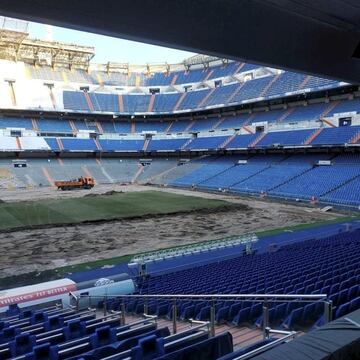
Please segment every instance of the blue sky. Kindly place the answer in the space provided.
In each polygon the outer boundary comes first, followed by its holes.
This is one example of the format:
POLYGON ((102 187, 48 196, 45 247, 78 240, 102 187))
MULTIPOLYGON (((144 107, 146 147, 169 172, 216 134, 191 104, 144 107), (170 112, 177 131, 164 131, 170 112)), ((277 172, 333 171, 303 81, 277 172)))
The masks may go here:
POLYGON ((188 57, 192 56, 193 53, 157 46, 115 38, 58 27, 51 26, 30 22, 28 30, 31 38, 47 39, 51 33, 52 40, 77 44, 82 45, 94 46, 96 55, 92 61, 96 63, 105 63, 109 61, 116 62, 128 62, 132 64, 161 63, 165 62, 172 63, 178 63, 188 57))

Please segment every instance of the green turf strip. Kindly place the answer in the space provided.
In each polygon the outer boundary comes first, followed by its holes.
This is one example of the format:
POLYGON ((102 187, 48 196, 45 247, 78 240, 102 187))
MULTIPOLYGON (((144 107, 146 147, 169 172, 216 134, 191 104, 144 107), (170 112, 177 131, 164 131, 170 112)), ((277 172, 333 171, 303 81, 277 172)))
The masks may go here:
POLYGON ((75 224, 87 221, 96 221, 118 219, 143 216, 147 215, 168 214, 195 210, 216 208, 227 205, 232 206, 229 203, 219 200, 206 199, 198 197, 188 196, 173 194, 157 191, 143 191, 145 192, 117 193, 110 195, 105 195, 89 196, 80 198, 64 199, 49 199, 45 200, 7 203, 0 204, 0 230, 7 230, 25 227, 64 224, 75 224))

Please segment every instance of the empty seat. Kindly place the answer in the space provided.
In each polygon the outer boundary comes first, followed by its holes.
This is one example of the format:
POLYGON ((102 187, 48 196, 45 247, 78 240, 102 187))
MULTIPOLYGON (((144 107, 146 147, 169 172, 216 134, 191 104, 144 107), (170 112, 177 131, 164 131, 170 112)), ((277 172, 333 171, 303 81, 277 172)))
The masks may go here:
POLYGON ((358 297, 354 299, 350 302, 349 311, 350 312, 352 312, 359 309, 360 307, 360 297, 358 297))
POLYGON ((291 328, 297 323, 299 323, 302 317, 303 312, 303 308, 298 308, 293 310, 292 310, 290 314, 284 321, 282 324, 283 327, 287 329, 291 328))
POLYGON ((9 347, 11 354, 13 357, 25 354, 31 352, 32 349, 36 342, 36 336, 25 333, 26 334, 20 334, 16 336, 14 340, 9 343, 9 347))
POLYGON ((52 349, 49 343, 45 343, 40 345, 34 346, 33 351, 25 355, 25 360, 56 360, 59 358, 57 352, 52 349))
POLYGON ((110 344, 116 341, 117 339, 116 332, 117 332, 116 328, 112 328, 109 326, 105 326, 96 329, 94 334, 90 335, 90 343, 92 348, 98 348, 98 347, 110 344))
POLYGON ((67 325, 63 329, 65 340, 69 340, 77 338, 82 336, 85 335, 86 331, 86 324, 78 319, 74 319, 74 320, 69 321, 67 325))
POLYGON ((336 309, 335 319, 336 319, 345 315, 349 312, 349 309, 350 303, 345 303, 341 305, 336 309))
POLYGON ((232 322, 235 325, 239 326, 239 325, 247 322, 249 318, 251 308, 250 307, 246 307, 246 308, 240 310, 236 316, 234 318, 232 322))

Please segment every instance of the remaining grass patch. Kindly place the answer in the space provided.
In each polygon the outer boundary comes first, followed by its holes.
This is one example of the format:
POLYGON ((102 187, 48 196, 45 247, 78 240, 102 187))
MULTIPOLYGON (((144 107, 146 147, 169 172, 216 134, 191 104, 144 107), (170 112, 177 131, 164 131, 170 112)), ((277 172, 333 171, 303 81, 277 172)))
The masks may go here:
POLYGON ((81 198, 61 199, 50 199, 38 201, 31 201, 8 203, 4 203, 0 204, 0 231, 15 229, 67 224, 75 224, 87 222, 102 221, 146 216, 170 214, 200 210, 210 210, 225 207, 231 208, 233 205, 221 200, 206 199, 198 197, 174 194, 158 191, 145 191, 143 192, 134 192, 116 193, 109 195, 86 196, 81 198))

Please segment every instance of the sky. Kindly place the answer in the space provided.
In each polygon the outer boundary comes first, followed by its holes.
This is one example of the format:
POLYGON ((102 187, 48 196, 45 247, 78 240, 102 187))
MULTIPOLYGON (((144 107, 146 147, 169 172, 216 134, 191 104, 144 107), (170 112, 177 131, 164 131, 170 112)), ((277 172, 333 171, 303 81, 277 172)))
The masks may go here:
POLYGON ((51 40, 72 43, 79 45, 95 46, 95 55, 92 61, 94 63, 105 63, 109 61, 114 62, 135 64, 158 63, 178 63, 195 54, 188 52, 147 44, 116 38, 58 27, 36 23, 29 22, 28 32, 30 37, 45 40, 51 40))

